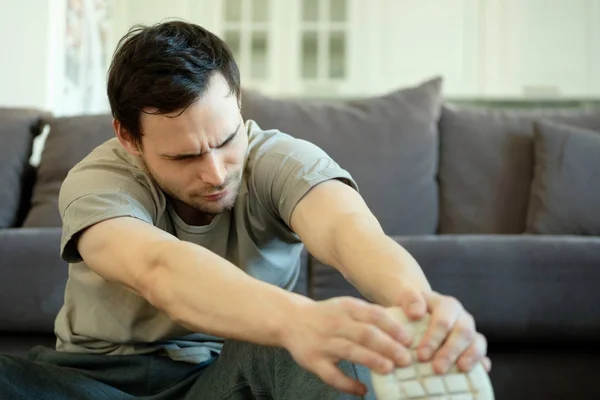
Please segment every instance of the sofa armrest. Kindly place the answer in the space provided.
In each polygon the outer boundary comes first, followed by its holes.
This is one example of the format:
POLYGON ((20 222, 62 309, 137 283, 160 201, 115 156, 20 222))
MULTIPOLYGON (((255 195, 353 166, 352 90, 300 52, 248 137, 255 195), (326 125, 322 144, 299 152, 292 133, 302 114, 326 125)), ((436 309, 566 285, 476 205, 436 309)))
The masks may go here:
MULTIPOLYGON (((444 235, 416 237, 394 237, 418 260, 435 291, 457 297, 475 317, 479 330, 485 334, 491 342, 516 342, 531 343, 580 340, 600 341, 600 241, 600 237, 545 236, 523 235, 508 236, 482 235, 478 236, 444 235)), ((313 297, 321 299, 344 295, 361 296, 334 269, 313 260, 311 285, 313 297)))
POLYGON ((54 329, 54 319, 64 300, 64 290, 68 275, 68 264, 59 257, 59 248, 61 233, 61 228, 15 228, 13 229, 0 229, 0 332, 37 332, 52 333, 54 329))

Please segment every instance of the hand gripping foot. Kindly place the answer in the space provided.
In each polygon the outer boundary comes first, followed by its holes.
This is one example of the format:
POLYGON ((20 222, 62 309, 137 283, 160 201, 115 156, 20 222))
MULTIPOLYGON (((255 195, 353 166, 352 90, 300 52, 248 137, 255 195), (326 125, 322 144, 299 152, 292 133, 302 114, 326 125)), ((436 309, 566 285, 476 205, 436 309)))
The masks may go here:
POLYGON ((433 371, 432 362, 419 362, 416 353, 416 348, 428 328, 429 320, 429 314, 417 321, 413 321, 406 317, 401 308, 389 308, 388 312, 412 330, 414 339, 410 349, 412 356, 412 364, 404 368, 398 368, 391 373, 384 375, 371 371, 371 377, 375 393, 378 400, 399 400, 403 399, 420 400, 495 400, 492 386, 484 366, 480 363, 475 366, 467 373, 461 372, 456 365, 452 366, 446 374, 439 374, 433 371))

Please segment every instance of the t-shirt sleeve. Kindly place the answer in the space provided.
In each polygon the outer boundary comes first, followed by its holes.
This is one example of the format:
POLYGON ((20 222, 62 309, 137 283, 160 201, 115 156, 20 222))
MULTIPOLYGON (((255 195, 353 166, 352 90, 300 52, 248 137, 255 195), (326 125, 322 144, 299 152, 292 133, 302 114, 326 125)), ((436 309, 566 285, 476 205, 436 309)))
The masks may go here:
POLYGON ((156 220, 156 206, 150 189, 140 181, 136 179, 131 172, 121 168, 103 168, 95 166, 86 166, 86 168, 77 168, 71 171, 63 183, 59 196, 59 210, 62 220, 63 226, 60 250, 61 257, 67 262, 73 263, 83 261, 76 247, 76 238, 78 234, 87 228, 95 224, 108 219, 120 217, 134 217, 151 224, 156 220))
POLYGON ((292 214, 296 206, 311 188, 323 182, 334 179, 342 181, 358 191, 358 186, 348 171, 342 168, 323 150, 310 142, 279 133, 280 137, 256 158, 251 177, 255 191, 262 204, 268 208, 270 212, 279 217, 290 227, 292 214))

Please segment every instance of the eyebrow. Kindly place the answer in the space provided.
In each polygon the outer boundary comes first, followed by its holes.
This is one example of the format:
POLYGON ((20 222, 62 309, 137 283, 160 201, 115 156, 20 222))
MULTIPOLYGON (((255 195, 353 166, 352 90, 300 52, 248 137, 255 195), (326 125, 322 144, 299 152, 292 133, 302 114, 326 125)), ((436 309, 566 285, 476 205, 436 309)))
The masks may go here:
MULTIPOLYGON (((205 154, 201 152, 199 153, 189 153, 173 154, 169 154, 161 153, 160 156, 168 159, 175 160, 179 160, 189 158, 198 157, 205 154)), ((229 135, 226 139, 215 147, 216 148, 222 147, 234 139, 238 132, 241 126, 241 122, 240 122, 234 132, 229 135)))

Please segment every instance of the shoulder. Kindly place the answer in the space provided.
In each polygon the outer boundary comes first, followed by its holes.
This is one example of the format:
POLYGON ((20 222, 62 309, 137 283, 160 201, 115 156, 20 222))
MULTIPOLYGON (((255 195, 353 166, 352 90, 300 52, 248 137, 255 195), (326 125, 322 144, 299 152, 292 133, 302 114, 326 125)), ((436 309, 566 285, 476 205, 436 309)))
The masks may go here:
POLYGON ((81 198, 106 196, 119 197, 124 196, 129 197, 141 204, 152 214, 156 216, 156 203, 161 201, 161 192, 157 188, 144 166, 142 161, 127 152, 121 145, 117 139, 113 138, 100 145, 93 150, 70 170, 61 187, 59 197, 59 206, 62 213, 71 203, 81 198))
POLYGON ((95 224, 108 219, 120 217, 133 217, 153 225, 157 224, 166 207, 165 197, 146 172, 141 161, 127 153, 115 137, 96 148, 69 172, 61 187, 59 195, 59 210, 62 220, 61 256, 68 262, 77 262, 81 261, 74 239, 82 231, 95 224))
POLYGON ((112 138, 93 149, 90 153, 73 167, 69 173, 69 175, 86 172, 89 173, 96 170, 104 170, 118 174, 134 174, 143 172, 143 166, 137 158, 127 152, 119 142, 117 138, 112 138))
POLYGON ((329 155, 322 149, 316 145, 305 140, 295 137, 276 129, 263 130, 254 120, 247 120, 246 125, 247 132, 249 139, 249 145, 247 159, 247 166, 251 168, 262 161, 271 160, 289 161, 295 163, 312 162, 316 159, 323 158, 330 159, 329 155))
POLYGON ((246 164, 246 171, 249 193, 257 198, 259 202, 273 214, 283 219, 289 226, 292 211, 303 196, 313 187, 322 182, 332 179, 339 179, 358 189, 356 184, 350 174, 336 163, 325 151, 314 144, 277 130, 263 130, 253 121, 249 121, 247 125, 249 137, 249 147, 246 164))

